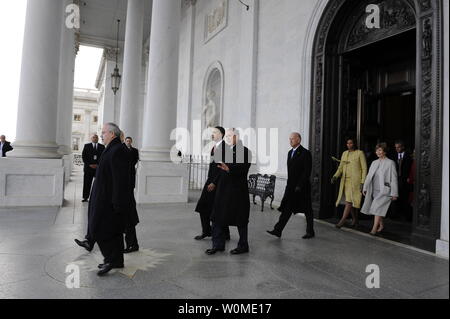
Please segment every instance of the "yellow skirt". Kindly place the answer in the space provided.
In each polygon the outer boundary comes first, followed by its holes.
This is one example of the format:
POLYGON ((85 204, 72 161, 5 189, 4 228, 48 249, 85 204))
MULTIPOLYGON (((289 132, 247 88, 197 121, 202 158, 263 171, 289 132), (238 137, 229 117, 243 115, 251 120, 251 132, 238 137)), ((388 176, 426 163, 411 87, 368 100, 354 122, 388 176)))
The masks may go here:
POLYGON ((344 202, 343 204, 348 203, 352 203, 353 208, 360 208, 361 205, 360 205, 362 197, 361 193, 358 191, 359 192, 354 192, 352 188, 351 178, 347 177, 344 182, 343 198, 341 203, 344 202))

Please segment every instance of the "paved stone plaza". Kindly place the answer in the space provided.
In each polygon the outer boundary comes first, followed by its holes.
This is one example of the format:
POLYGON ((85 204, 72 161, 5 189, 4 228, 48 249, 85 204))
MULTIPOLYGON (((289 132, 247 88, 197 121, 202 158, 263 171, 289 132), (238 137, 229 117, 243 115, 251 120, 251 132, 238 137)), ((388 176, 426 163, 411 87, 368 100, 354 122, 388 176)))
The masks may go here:
POLYGON ((210 246, 210 240, 197 242, 192 238, 199 233, 200 228, 198 215, 193 212, 195 203, 183 205, 157 205, 140 210, 141 221, 137 229, 142 251, 126 256, 126 268, 101 278, 96 275, 96 267, 102 258, 97 246, 91 254, 76 246, 73 239, 83 237, 86 229, 87 204, 81 202, 82 177, 77 173, 65 189, 66 206, 59 211, 50 211, 37 208, 19 211, 0 211, 0 298, 231 298, 235 299, 258 298, 276 299, 319 298, 449 298, 449 264, 447 260, 348 230, 340 231, 325 223, 316 223, 317 238, 307 241, 301 239, 305 226, 304 218, 298 215, 290 221, 281 240, 266 234, 265 230, 271 228, 278 218, 278 212, 268 209, 262 214, 257 207, 252 210, 249 230, 250 254, 234 256, 227 253, 237 245, 237 230, 232 227, 231 238, 226 251, 210 257, 203 253, 210 246), (367 289, 365 283, 368 275, 365 271, 368 264, 378 264, 381 272, 381 289, 367 289), (66 267, 69 263, 80 266, 81 285, 79 289, 66 289, 66 267))

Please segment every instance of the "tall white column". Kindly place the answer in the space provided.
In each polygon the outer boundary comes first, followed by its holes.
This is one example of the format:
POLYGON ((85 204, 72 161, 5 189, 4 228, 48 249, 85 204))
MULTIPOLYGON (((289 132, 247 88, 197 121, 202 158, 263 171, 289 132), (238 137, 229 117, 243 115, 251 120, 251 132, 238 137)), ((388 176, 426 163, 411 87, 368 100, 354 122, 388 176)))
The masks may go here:
POLYGON ((28 1, 24 39, 18 111, 16 139, 14 146, 14 151, 10 152, 9 157, 40 158, 61 158, 56 141, 56 131, 58 96, 58 85, 60 50, 61 26, 63 17, 62 12, 62 2, 58 0, 42 0, 40 1, 28 1))
POLYGON ((151 161, 170 161, 170 151, 172 144, 170 140, 170 133, 176 126, 177 97, 178 79, 179 39, 179 30, 181 10, 181 1, 153 0, 153 9, 150 45, 148 89, 146 104, 145 102, 143 145, 141 153, 142 158, 151 161))
MULTIPOLYGON (((64 168, 64 179, 66 183, 70 181, 70 177, 73 166, 72 145, 73 102, 74 81, 75 69, 75 59, 78 49, 78 45, 75 34, 76 32, 74 28, 67 27, 64 18, 61 24, 61 45, 59 73, 59 86, 57 124, 56 141, 59 147, 58 152, 63 156, 64 168)), ((73 3, 73 0, 64 0, 63 14, 65 15, 65 8, 69 5, 73 3)))
POLYGON ((143 146, 141 152, 141 161, 138 168, 137 195, 137 200, 139 204, 156 203, 172 203, 187 202, 188 194, 188 171, 185 165, 172 163, 170 159, 170 151, 175 142, 170 140, 171 131, 176 128, 179 48, 179 31, 181 11, 181 1, 154 0, 153 4, 148 75, 148 87, 145 105, 143 131, 143 146))
POLYGON ((138 116, 139 112, 139 108, 140 88, 142 63, 143 41, 144 13, 145 14, 144 0, 128 0, 125 41, 124 50, 123 75, 120 115, 120 127, 126 136, 132 136, 135 140, 138 136, 139 120, 138 116))
MULTIPOLYGON (((78 47, 76 43, 74 28, 68 28, 63 20, 61 25, 62 29, 61 38, 61 50, 60 55, 59 78, 58 112, 57 125, 57 133, 56 140, 59 147, 59 153, 62 155, 68 155, 72 153, 71 148, 71 141, 73 117, 73 101, 74 79, 75 59, 78 47)), ((74 0, 64 0, 64 6, 71 4, 74 0)))

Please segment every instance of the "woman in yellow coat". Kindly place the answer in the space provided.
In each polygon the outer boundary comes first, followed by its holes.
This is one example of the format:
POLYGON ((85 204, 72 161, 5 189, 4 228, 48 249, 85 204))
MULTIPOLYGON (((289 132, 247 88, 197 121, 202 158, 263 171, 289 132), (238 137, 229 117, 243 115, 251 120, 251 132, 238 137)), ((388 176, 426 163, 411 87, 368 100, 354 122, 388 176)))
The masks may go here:
POLYGON ((341 220, 335 227, 340 228, 344 226, 346 220, 351 212, 353 220, 351 226, 357 226, 358 222, 358 214, 361 207, 362 193, 362 187, 365 181, 367 173, 367 164, 365 154, 361 151, 357 149, 355 139, 347 139, 347 146, 348 150, 343 153, 342 156, 339 167, 332 179, 333 185, 339 177, 341 179, 338 198, 336 204, 337 207, 343 198, 345 202, 345 209, 341 220))

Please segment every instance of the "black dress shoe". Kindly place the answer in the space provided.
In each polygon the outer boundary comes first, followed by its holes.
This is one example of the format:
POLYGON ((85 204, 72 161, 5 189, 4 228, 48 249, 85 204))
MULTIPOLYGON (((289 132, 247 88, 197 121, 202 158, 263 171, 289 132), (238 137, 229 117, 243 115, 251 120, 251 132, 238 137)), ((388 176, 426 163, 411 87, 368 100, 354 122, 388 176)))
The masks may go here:
POLYGON ((123 253, 125 254, 135 252, 139 250, 139 247, 137 246, 133 246, 125 248, 123 253))
POLYGON ((114 268, 113 265, 114 264, 108 263, 104 264, 103 265, 97 273, 98 276, 103 276, 105 275, 114 268))
POLYGON ((76 244, 80 246, 81 247, 85 248, 88 252, 91 252, 93 248, 90 244, 89 241, 85 240, 86 241, 81 241, 77 239, 75 239, 76 244))
POLYGON ((209 249, 204 252, 208 255, 212 255, 218 252, 222 252, 226 249, 221 249, 211 248, 213 249, 209 249))
POLYGON ((268 233, 279 238, 281 238, 281 233, 277 232, 274 230, 271 231, 267 230, 267 234, 268 233))
POLYGON ((249 252, 249 248, 237 248, 230 251, 230 253, 234 255, 247 253, 249 252))
POLYGON ((201 234, 203 235, 199 235, 194 238, 196 240, 203 240, 204 238, 211 237, 211 234, 201 234))
POLYGON ((315 237, 315 234, 306 234, 301 238, 306 239, 310 239, 315 237))
MULTIPOLYGON (((117 269, 115 268, 119 269, 124 268, 124 265, 122 264, 118 265, 113 265, 113 269, 117 269)), ((106 264, 102 263, 103 264, 99 264, 98 267, 99 269, 103 268, 106 264)))

